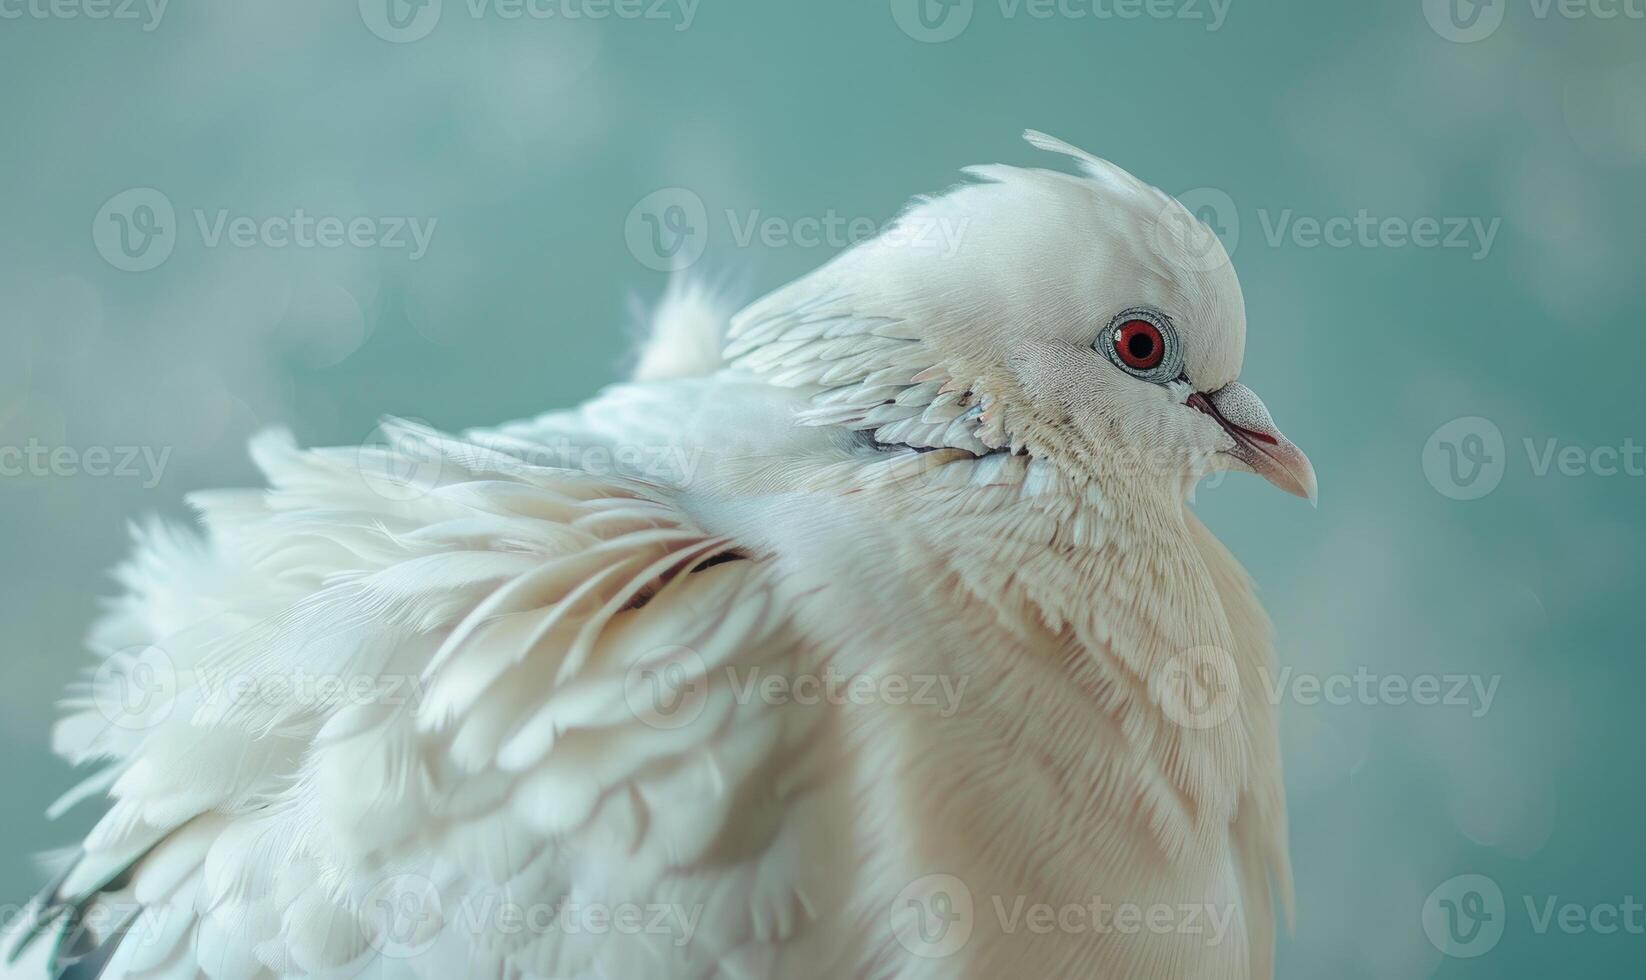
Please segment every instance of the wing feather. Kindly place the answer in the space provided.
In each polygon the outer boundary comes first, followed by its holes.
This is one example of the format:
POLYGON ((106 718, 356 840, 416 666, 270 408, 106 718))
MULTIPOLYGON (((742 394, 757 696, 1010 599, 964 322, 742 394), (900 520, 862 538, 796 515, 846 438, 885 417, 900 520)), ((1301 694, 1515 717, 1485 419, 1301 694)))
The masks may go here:
POLYGON ((499 976, 549 965, 583 971, 681 961, 703 967, 798 928, 790 912, 770 920, 798 888, 778 871, 796 862, 754 846, 725 872, 760 889, 714 892, 712 942, 697 946, 670 936, 597 936, 562 923, 567 896, 616 905, 671 893, 698 906, 711 877, 694 873, 744 815, 754 774, 809 750, 793 733, 810 727, 812 711, 759 703, 726 678, 796 655, 770 567, 694 523, 670 492, 635 478, 542 465, 509 436, 480 441, 391 423, 386 447, 300 452, 283 436, 260 437, 253 450, 273 489, 265 495, 197 495, 206 536, 196 542, 169 530, 146 529, 122 578, 133 590, 96 630, 108 663, 56 732, 63 755, 104 766, 79 792, 112 799, 74 867, 43 898, 37 940, 54 942, 55 975, 237 978, 356 971, 362 976, 437 975, 452 962, 499 976), (111 681, 128 683, 142 665, 163 667, 167 685, 142 717, 110 717, 111 681), (658 678, 647 671, 683 669, 687 718, 653 710, 658 678), (427 936, 405 933, 394 909, 424 892, 443 907, 427 936), (105 929, 51 929, 52 921, 100 905, 133 910, 105 929), (522 934, 502 928, 497 902, 553 911, 522 934), (170 595, 183 582, 198 595, 170 595))

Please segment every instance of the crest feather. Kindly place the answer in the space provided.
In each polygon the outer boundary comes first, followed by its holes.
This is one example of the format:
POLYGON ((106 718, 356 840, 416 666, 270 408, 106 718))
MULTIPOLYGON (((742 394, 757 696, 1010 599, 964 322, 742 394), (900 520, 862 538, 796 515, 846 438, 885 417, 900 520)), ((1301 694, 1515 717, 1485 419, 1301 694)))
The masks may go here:
POLYGON ((1040 131, 1030 129, 1024 132, 1024 139, 1031 145, 1039 149, 1069 157, 1075 160, 1085 175, 1119 193, 1138 195, 1163 203, 1172 202, 1171 198, 1162 191, 1140 180, 1129 172, 1115 164, 1040 131))

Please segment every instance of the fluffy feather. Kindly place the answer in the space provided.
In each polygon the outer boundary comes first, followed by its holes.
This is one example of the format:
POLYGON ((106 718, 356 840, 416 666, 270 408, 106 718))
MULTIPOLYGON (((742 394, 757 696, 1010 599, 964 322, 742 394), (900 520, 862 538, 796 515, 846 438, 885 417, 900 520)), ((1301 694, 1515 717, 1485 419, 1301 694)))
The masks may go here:
POLYGON ((635 381, 661 381, 710 375, 722 366, 722 351, 726 327, 736 307, 700 280, 678 277, 672 279, 663 298, 650 316, 647 335, 640 347, 633 373, 635 381))
POLYGON ((54 744, 68 760, 102 767, 71 800, 107 792, 111 804, 72 865, 17 927, 31 975, 238 978, 308 976, 1259 977, 1272 974, 1273 891, 1289 896, 1275 719, 1262 693, 1271 655, 1267 623, 1240 568, 1185 509, 1183 496, 1232 437, 1184 399, 1234 381, 1246 329, 1237 283, 1228 269, 1184 270, 1151 226, 1176 203, 1101 160, 1034 133, 1032 143, 1077 158, 1085 176, 989 166, 977 183, 913 206, 891 236, 863 245, 730 320, 700 290, 672 286, 635 376, 580 409, 459 436, 391 422, 386 446, 302 452, 280 433, 253 444, 268 492, 195 495, 204 534, 147 526, 120 578, 127 591, 91 633, 101 668, 70 700, 54 744), (1186 378, 1158 390, 1121 375, 1090 348, 1114 311, 1142 301, 1169 311, 1184 332, 1186 378), (1102 917, 1046 935, 1001 910, 1097 908, 1171 916, 1173 930, 1131 932, 1102 917), (1202 726, 1174 711, 1187 684, 1199 695, 1230 694, 1227 717, 1202 726), (922 250, 913 231, 941 220, 963 229, 955 252, 922 250), (966 942, 908 927, 913 915, 945 915, 966 942), (935 879, 947 904, 923 903, 935 879))

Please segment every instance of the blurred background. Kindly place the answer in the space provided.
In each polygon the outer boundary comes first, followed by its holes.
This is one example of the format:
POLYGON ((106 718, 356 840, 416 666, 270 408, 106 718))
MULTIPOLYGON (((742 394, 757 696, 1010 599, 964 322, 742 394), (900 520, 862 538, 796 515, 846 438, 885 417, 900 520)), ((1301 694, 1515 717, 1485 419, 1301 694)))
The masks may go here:
POLYGON ((388 412, 459 430, 575 403, 621 375, 636 315, 683 265, 747 299, 810 269, 891 218, 910 196, 950 187, 964 164, 1062 165, 1019 141, 1030 126, 1083 146, 1178 194, 1222 234, 1242 275, 1251 320, 1245 375, 1320 471, 1318 513, 1246 476, 1204 489, 1196 507, 1256 577, 1276 625, 1298 901, 1296 936, 1282 939, 1282 977, 1637 977, 1646 954, 1640 722, 1646 421, 1634 375, 1646 359, 1640 282, 1646 198, 1646 4, 1638 0, 1399 0, 1364 5, 1291 0, 901 0, 810 4, 720 0, 400 0, 210 4, 183 0, 0 0, 0 573, 3 650, 0 901, 20 901, 38 885, 31 854, 74 840, 92 814, 47 823, 41 811, 77 778, 48 754, 54 699, 89 662, 79 643, 135 518, 185 517, 182 493, 255 480, 242 446, 259 427, 289 425, 303 444, 358 444, 388 412))

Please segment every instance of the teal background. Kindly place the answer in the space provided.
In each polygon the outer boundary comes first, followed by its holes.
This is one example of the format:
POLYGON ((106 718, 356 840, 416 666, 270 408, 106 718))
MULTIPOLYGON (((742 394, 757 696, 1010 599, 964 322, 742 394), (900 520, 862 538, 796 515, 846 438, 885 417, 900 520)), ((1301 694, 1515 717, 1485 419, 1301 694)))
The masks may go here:
POLYGON ((1641 767, 1643 477, 1537 473, 1522 444, 1621 448, 1646 438, 1640 401, 1642 221, 1646 214, 1646 19, 1539 18, 1534 0, 1501 0, 1503 27, 1479 43, 1454 44, 1432 29, 1419 1, 1234 0, 1219 31, 1202 21, 1006 16, 997 0, 980 0, 965 33, 947 43, 923 44, 901 32, 885 0, 846 4, 702 0, 692 21, 473 18, 454 0, 426 39, 394 44, 372 34, 354 3, 172 3, 152 31, 133 21, 19 17, 0 27, 0 444, 170 449, 161 480, 26 473, 0 477, 3 780, 0 894, 20 898, 37 883, 31 853, 73 840, 91 814, 46 824, 40 811, 75 778, 48 755, 55 696, 88 661, 78 644, 136 517, 182 514, 185 491, 254 480, 242 444, 256 428, 284 423, 307 445, 360 442, 385 412, 461 429, 573 404, 619 376, 633 336, 631 300, 655 300, 668 277, 641 264, 624 242, 630 209, 659 187, 686 187, 706 202, 709 242, 697 270, 747 299, 827 260, 835 247, 739 245, 723 213, 889 219, 910 196, 949 187, 972 162, 1063 166, 1017 139, 1037 127, 1108 157, 1173 193, 1215 187, 1235 201, 1250 329, 1244 377, 1315 463, 1323 492, 1318 512, 1245 476, 1205 489, 1197 507, 1259 581, 1277 628, 1281 664, 1304 673, 1499 677, 1490 711, 1447 705, 1282 703, 1298 899, 1296 935, 1282 940, 1281 977, 1638 977, 1646 935, 1534 929, 1525 900, 1600 906, 1646 897, 1641 767), (426 257, 383 249, 207 248, 193 226, 193 208, 265 217, 300 207, 315 215, 413 215, 439 222, 426 257), (1264 233, 1288 208, 1296 215, 1502 219, 1491 250, 1305 246, 1264 233), (159 188, 179 211, 176 251, 151 272, 117 271, 93 247, 92 220, 110 197, 133 186, 159 188), (1501 943, 1475 958, 1446 957, 1424 934, 1424 898, 1463 873, 1488 875, 1503 892, 1501 943), (1425 475, 1425 445, 1440 426, 1481 415, 1503 433, 1502 484, 1479 500, 1452 500, 1425 475))

